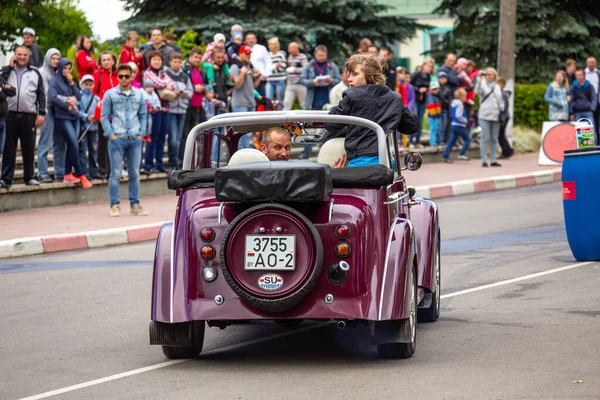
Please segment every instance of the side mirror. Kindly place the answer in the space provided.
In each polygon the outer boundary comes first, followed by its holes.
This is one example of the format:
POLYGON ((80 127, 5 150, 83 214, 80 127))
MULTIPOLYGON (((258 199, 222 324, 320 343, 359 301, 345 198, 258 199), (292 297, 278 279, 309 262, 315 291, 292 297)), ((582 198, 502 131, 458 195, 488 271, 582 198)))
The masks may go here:
POLYGON ((416 171, 420 169, 423 163, 423 159, 420 153, 411 151, 406 154, 404 158, 404 162, 405 166, 406 167, 401 170, 405 170, 416 171))

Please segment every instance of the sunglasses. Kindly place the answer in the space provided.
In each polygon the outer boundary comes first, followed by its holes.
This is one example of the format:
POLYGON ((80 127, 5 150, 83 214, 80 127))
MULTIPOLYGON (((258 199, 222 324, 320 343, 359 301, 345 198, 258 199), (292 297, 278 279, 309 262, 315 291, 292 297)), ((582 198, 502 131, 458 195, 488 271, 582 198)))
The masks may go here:
POLYGON ((131 75, 118 75, 118 78, 121 79, 130 79, 131 77, 131 75))

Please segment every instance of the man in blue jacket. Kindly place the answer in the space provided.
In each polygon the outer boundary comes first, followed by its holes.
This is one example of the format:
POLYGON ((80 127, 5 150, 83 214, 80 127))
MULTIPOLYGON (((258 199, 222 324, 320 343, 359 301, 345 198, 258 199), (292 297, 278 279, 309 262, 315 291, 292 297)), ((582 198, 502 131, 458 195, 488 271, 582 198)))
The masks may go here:
POLYGON ((570 89, 571 101, 569 104, 571 121, 583 118, 589 119, 595 127, 594 114, 598 103, 596 91, 590 82, 586 80, 585 70, 578 68, 575 73, 576 80, 573 83, 570 89))

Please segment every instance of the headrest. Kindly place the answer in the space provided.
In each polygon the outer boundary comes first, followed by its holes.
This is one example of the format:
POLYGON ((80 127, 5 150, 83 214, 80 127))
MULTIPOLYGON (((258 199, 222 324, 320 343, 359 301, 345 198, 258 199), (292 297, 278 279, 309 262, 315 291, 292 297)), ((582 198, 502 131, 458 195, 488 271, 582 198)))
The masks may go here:
POLYGON ((263 153, 256 149, 240 149, 233 154, 230 159, 228 165, 232 165, 248 163, 255 162, 269 161, 268 157, 263 153))

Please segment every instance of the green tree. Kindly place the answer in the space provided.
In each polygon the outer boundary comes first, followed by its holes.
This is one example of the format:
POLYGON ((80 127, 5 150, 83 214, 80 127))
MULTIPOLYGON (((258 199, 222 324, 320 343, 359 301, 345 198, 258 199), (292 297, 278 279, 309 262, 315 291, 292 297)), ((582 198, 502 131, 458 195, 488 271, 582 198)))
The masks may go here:
MULTIPOLYGON (((600 10, 597 0, 528 0, 518 2, 516 42, 516 80, 522 82, 545 82, 551 80, 558 69, 564 68, 564 63, 567 58, 573 58, 579 61, 580 66, 585 63, 585 57, 600 53, 600 10)), ((436 12, 449 15, 456 20, 454 32, 446 36, 443 50, 430 53, 437 59, 443 59, 445 53, 450 51, 476 61, 480 67, 496 66, 497 54, 499 18, 499 0, 444 0, 436 12)))
POLYGON ((126 9, 134 13, 131 18, 119 24, 122 31, 133 30, 144 32, 153 27, 172 29, 179 34, 192 29, 199 33, 198 39, 205 43, 210 42, 215 33, 221 32, 228 36, 230 27, 237 23, 241 24, 246 32, 253 31, 263 40, 277 35, 284 45, 292 41, 300 42, 308 52, 317 44, 325 44, 329 48, 330 54, 339 60, 355 51, 360 38, 367 37, 381 45, 403 40, 414 36, 416 29, 420 27, 414 20, 397 16, 388 16, 383 14, 390 8, 373 0, 174 0, 170 1, 156 0, 123 0, 126 9))

